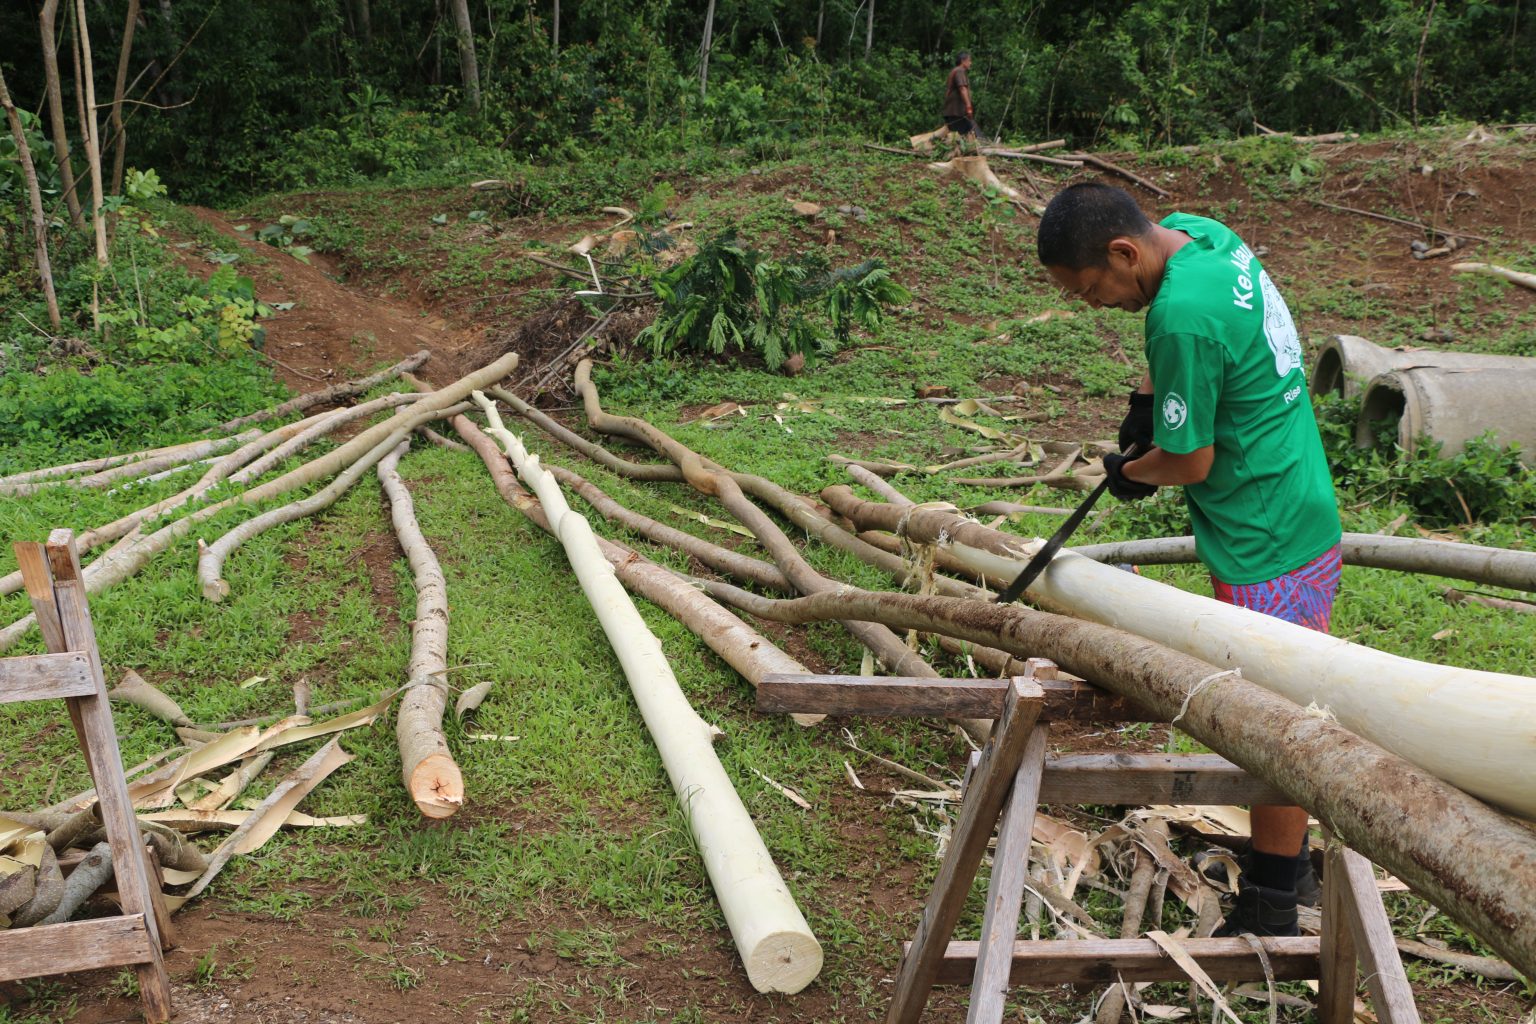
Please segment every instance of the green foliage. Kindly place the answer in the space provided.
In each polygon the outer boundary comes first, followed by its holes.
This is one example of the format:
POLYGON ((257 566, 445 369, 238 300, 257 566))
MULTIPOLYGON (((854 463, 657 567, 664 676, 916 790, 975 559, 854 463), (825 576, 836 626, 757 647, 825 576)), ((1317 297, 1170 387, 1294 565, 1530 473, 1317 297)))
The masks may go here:
POLYGON ((309 220, 290 214, 283 214, 276 223, 265 225, 256 232, 256 239, 277 248, 308 264, 308 256, 315 250, 311 247, 301 243, 300 239, 308 238, 315 228, 309 220))
POLYGON ((660 315, 637 339, 657 355, 683 350, 721 355, 730 350, 760 354, 771 370, 793 354, 808 355, 846 341, 855 325, 877 332, 883 321, 883 306, 908 302, 911 296, 877 260, 832 272, 822 257, 808 254, 795 260, 778 261, 742 245, 733 229, 703 245, 698 253, 652 279, 652 288, 665 305, 660 315), (827 328, 807 315, 808 307, 819 301, 826 315, 827 328))
POLYGON ((1427 437, 1420 438, 1412 452, 1396 447, 1396 425, 1384 428, 1373 446, 1356 448, 1354 431, 1360 408, 1359 396, 1348 400, 1331 394, 1317 399, 1319 424, 1337 484, 1357 501, 1403 504, 1411 508, 1424 523, 1441 526, 1515 520, 1536 507, 1536 474, 1520 462, 1518 446, 1502 447, 1486 436, 1470 441, 1461 453, 1448 457, 1442 455, 1439 442, 1427 437))

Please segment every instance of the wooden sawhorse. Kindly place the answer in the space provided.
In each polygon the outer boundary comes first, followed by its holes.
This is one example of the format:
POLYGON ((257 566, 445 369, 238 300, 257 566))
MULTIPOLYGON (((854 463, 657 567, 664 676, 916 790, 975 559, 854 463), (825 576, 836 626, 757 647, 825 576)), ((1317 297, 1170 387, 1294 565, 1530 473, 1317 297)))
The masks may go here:
MULTIPOLYGON (((759 686, 757 707, 768 712, 995 719, 994 730, 972 770, 945 858, 899 969, 886 1024, 918 1024, 933 986, 972 983, 967 1024, 1002 1022, 1008 986, 1189 980, 1183 970, 1151 939, 1026 941, 1017 938, 1033 820, 1039 803, 1288 804, 1290 799, 1219 756, 1102 754, 1048 757, 1047 744, 1050 721, 1153 722, 1162 720, 1134 703, 1080 681, 1058 679, 1054 663, 1030 658, 1026 675, 1007 679, 955 680, 850 676, 770 675, 759 686), (997 842, 979 942, 950 941, 995 827, 997 842)), ((1255 939, 1263 958, 1247 938, 1183 939, 1181 944, 1214 982, 1266 980, 1265 961, 1275 980, 1318 979, 1320 1024, 1349 1024, 1353 1019, 1359 964, 1381 1024, 1419 1024, 1417 1011, 1369 861, 1347 848, 1330 848, 1325 856, 1321 936, 1255 939)))
POLYGON ((0 981, 128 965, 136 970, 145 1019, 152 1024, 169 1020, 172 1013, 168 979, 163 959, 160 893, 150 885, 146 853, 127 788, 73 533, 56 529, 45 544, 18 543, 13 546, 49 654, 0 659, 0 703, 54 699, 65 700, 96 790, 102 819, 112 852, 113 872, 124 913, 120 916, 0 931, 0 981))

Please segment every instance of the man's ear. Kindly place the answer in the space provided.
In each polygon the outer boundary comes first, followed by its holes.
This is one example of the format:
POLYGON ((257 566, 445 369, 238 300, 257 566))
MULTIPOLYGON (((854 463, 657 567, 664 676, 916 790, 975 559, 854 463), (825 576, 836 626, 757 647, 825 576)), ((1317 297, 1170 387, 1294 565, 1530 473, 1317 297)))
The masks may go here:
POLYGON ((1119 264, 1133 270, 1141 261, 1141 252, 1135 241, 1127 237, 1120 236, 1111 240, 1107 246, 1108 258, 1112 264, 1119 264))

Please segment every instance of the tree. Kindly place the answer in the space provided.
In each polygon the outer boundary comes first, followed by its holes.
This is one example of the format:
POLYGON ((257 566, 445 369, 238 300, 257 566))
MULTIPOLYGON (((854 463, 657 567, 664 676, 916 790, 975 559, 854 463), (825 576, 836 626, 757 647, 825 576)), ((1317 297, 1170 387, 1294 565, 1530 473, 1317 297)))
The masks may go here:
POLYGON ((37 176, 18 111, 12 101, 2 73, 0 73, 0 105, 5 111, 16 146, 26 181, 31 209, 36 248, 36 258, 40 280, 47 302, 51 326, 56 332, 61 327, 61 319, 53 282, 51 265, 47 247, 46 226, 37 176))
POLYGON ((473 30, 467 0, 450 0, 450 6, 454 18, 461 71, 461 78, 467 101, 472 111, 478 114, 481 109, 480 87, 473 30))
POLYGON ((707 96, 708 65, 712 45, 713 25, 716 5, 714 0, 709 0, 705 18, 704 30, 700 50, 701 55, 700 76, 700 96, 707 96))
POLYGON ((127 138, 122 120, 122 107, 127 81, 127 74, 136 26, 140 16, 140 0, 129 0, 118 63, 111 114, 114 148, 111 194, 120 194, 124 170, 127 138))
POLYGON ((65 191, 65 199, 72 221, 76 228, 84 229, 83 213, 75 187, 75 177, 72 169, 67 128, 65 122, 57 56, 56 14, 59 0, 45 0, 39 15, 39 24, 45 73, 45 83, 55 154, 65 191))

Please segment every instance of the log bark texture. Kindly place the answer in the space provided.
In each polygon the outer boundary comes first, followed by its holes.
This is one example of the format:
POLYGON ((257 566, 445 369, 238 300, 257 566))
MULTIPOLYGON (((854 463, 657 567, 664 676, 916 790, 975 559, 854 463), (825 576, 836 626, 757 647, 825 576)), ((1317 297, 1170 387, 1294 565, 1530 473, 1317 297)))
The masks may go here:
POLYGON ((501 424, 493 404, 482 396, 479 400, 492 424, 488 432, 507 449, 524 480, 532 487, 623 667, 647 727, 654 738, 678 799, 684 804, 694 836, 751 983, 760 992, 798 992, 815 979, 822 965, 822 951, 795 903, 711 746, 718 732, 699 717, 684 697, 661 647, 618 582, 584 517, 569 510, 556 482, 501 424))
POLYGON ((318 391, 304 394, 274 407, 227 421, 211 430, 217 433, 231 433, 241 428, 309 409, 316 405, 333 403, 362 394, 380 384, 416 370, 429 358, 429 351, 421 350, 383 371, 354 381, 340 383, 318 391))
POLYGON ((421 813, 430 818, 448 818, 464 805, 463 777, 447 746, 441 723, 447 700, 447 647, 449 612, 445 581, 440 564, 416 519, 413 501, 397 470, 399 459, 409 447, 408 438, 395 447, 378 465, 377 473, 389 502, 392 524, 412 571, 417 594, 407 688, 401 700, 396 729, 406 787, 421 813))

